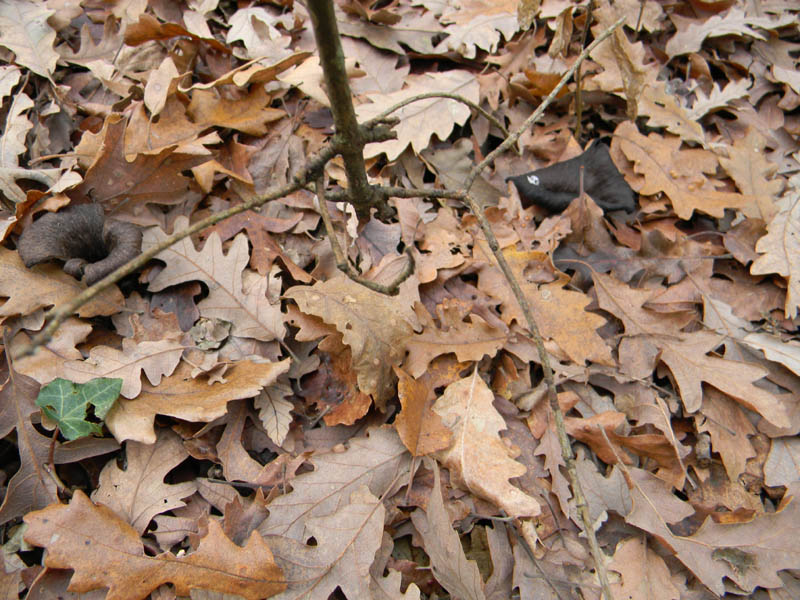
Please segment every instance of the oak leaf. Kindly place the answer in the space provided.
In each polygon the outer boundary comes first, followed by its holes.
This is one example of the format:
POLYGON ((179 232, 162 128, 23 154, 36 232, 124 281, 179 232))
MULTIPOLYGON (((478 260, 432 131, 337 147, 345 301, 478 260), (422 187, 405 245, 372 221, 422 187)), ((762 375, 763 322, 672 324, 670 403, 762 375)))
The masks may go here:
POLYGON ((343 342, 351 348, 353 368, 358 375, 358 385, 362 392, 373 395, 380 408, 395 393, 394 378, 392 367, 400 364, 405 355, 405 345, 412 331, 410 323, 415 320, 410 308, 401 297, 392 297, 373 291, 342 275, 310 286, 294 286, 283 295, 296 301, 302 312, 319 317, 325 322, 336 327, 343 337, 343 342))
POLYGON ((471 304, 455 299, 446 299, 435 307, 440 325, 436 325, 428 312, 420 306, 417 314, 423 327, 422 331, 411 336, 406 343, 408 354, 404 366, 413 377, 420 377, 434 358, 443 354, 454 353, 459 361, 479 361, 485 356, 493 357, 507 340, 507 332, 488 324, 481 317, 470 313, 471 304), (464 320, 468 315, 469 321, 464 320))
POLYGON ((413 378, 400 368, 394 368, 398 378, 398 396, 402 408, 395 420, 394 425, 404 444, 413 456, 420 456, 447 448, 452 441, 452 433, 442 422, 440 416, 431 410, 433 390, 423 382, 413 378))
POLYGON ((746 593, 752 592, 756 585, 771 588, 780 587, 782 583, 776 571, 792 568, 800 558, 800 535, 797 524, 800 520, 800 503, 796 497, 799 491, 796 482, 790 485, 780 509, 775 513, 761 515, 748 522, 732 524, 717 524, 709 516, 698 531, 690 536, 677 536, 667 527, 667 523, 675 523, 693 514, 694 510, 688 503, 678 499, 664 483, 645 471, 629 468, 626 473, 633 502, 633 509, 626 517, 627 522, 653 535, 672 550, 677 558, 714 593, 721 595, 727 590, 723 578, 728 577, 746 593))
POLYGON ((797 315, 800 304, 800 261, 796 260, 800 252, 800 192, 796 191, 782 197, 777 206, 778 211, 768 226, 768 233, 757 242, 756 251, 762 255, 752 264, 750 272, 755 275, 770 273, 777 273, 787 279, 787 288, 785 308, 785 317, 794 319, 797 315))
POLYGON ((678 600, 680 596, 680 590, 676 588, 671 580, 669 569, 664 561, 652 548, 648 548, 647 542, 644 538, 630 537, 618 543, 613 557, 608 568, 621 573, 622 581, 611 586, 615 593, 615 597, 625 598, 629 600, 678 600), (646 573, 646 577, 641 576, 646 573))
POLYGON ((527 470, 525 466, 511 458, 509 449, 504 443, 498 432, 507 428, 503 418, 493 405, 494 395, 475 370, 472 375, 449 385, 433 406, 433 410, 453 432, 454 441, 449 449, 440 451, 434 456, 450 470, 451 479, 455 485, 495 504, 514 517, 537 516, 541 510, 538 502, 510 483, 509 479, 523 475, 527 470))
POLYGON ((39 3, 22 0, 3 0, 0 4, 0 44, 14 52, 16 61, 42 77, 50 79, 55 69, 59 56, 52 47, 57 33, 48 22, 48 18, 56 12, 39 3))
POLYGON ((201 588, 237 594, 248 600, 258 600, 275 595, 286 587, 281 571, 274 561, 271 551, 258 533, 253 533, 244 547, 237 546, 226 537, 218 521, 213 519, 208 522, 208 532, 195 552, 179 558, 169 552, 147 557, 138 533, 107 507, 93 504, 82 491, 77 489, 69 505, 57 503, 24 516, 27 527, 25 538, 28 543, 46 548, 44 563, 49 568, 75 570, 68 591, 82 593, 101 588, 108 588, 107 600, 123 600, 146 597, 161 584, 172 583, 178 595, 188 596, 192 589, 201 588))
POLYGON ((178 436, 169 430, 161 430, 155 444, 144 444, 130 440, 125 444, 126 470, 119 469, 116 458, 111 459, 100 473, 98 485, 91 497, 94 502, 103 504, 132 526, 141 536, 147 528, 152 518, 156 515, 185 505, 182 499, 191 496, 196 490, 195 482, 189 481, 176 484, 165 484, 164 479, 169 472, 189 456, 178 436))
POLYGON ((171 376, 163 378, 157 387, 144 382, 141 392, 135 400, 118 399, 106 418, 106 425, 118 441, 132 440, 148 444, 155 443, 156 436, 153 426, 155 415, 160 414, 195 422, 208 422, 225 414, 229 401, 254 397, 266 386, 275 382, 279 375, 288 371, 290 360, 273 363, 259 363, 251 361, 236 362, 225 374, 225 382, 210 383, 206 377, 191 378, 192 366, 182 362, 171 376))
POLYGON ((31 378, 8 369, 6 357, 2 356, 0 367, 0 437, 4 438, 15 430, 20 464, 19 468, 9 481, 0 509, 0 525, 23 515, 28 511, 40 509, 57 500, 56 484, 52 477, 44 468, 49 454, 50 440, 38 432, 31 421, 31 416, 39 410, 35 403, 40 386, 31 378))
POLYGON ((491 54, 495 53, 502 34, 506 40, 510 40, 519 28, 516 2, 508 0, 501 1, 485 0, 469 0, 447 6, 440 18, 441 22, 449 24, 444 31, 448 36, 436 49, 443 47, 455 51, 469 59, 475 58, 477 47, 491 54))
MULTIPOLYGON (((262 277, 245 269, 249 259, 248 241, 244 234, 238 234, 225 255, 219 235, 214 233, 207 240, 202 250, 198 251, 190 238, 184 238, 155 257, 166 262, 166 266, 149 285, 150 291, 158 291, 170 286, 189 281, 203 281, 209 288, 209 295, 198 306, 201 316, 209 318, 221 318, 233 323, 233 334, 240 337, 249 337, 262 341, 282 339, 284 335, 284 316, 280 309, 278 295, 280 290, 279 279, 274 275, 262 277)), ((143 250, 151 247, 168 237, 160 228, 151 228, 143 234, 143 250)), ((176 220, 175 229, 188 227, 188 220, 183 216, 176 220)))
POLYGON ((264 535, 277 535, 297 540, 303 540, 305 523, 312 518, 331 516, 349 502, 351 494, 363 485, 368 486, 370 493, 382 498, 398 481, 402 481, 410 466, 410 457, 396 432, 388 428, 371 429, 368 437, 350 439, 348 450, 315 455, 310 459, 316 470, 298 475, 292 482, 292 491, 273 500, 269 506, 270 516, 257 530, 264 535))
POLYGON ((720 218, 724 215, 724 209, 741 209, 754 203, 754 197, 734 193, 718 191, 709 186, 706 175, 716 173, 717 159, 711 152, 701 149, 679 149, 682 139, 676 136, 664 137, 652 132, 646 137, 640 134, 632 122, 624 121, 615 129, 614 140, 628 159, 634 162, 634 171, 642 176, 639 181, 631 181, 631 186, 641 194, 652 195, 662 192, 667 195, 677 216, 682 219, 689 219, 695 210, 720 218))
POLYGON ((152 385, 157 386, 163 377, 171 374, 179 363, 185 346, 178 340, 163 339, 158 341, 145 341, 137 342, 129 338, 123 338, 121 350, 107 346, 96 345, 92 348, 87 359, 72 361, 64 363, 64 376, 76 383, 85 383, 98 377, 117 378, 123 379, 121 394, 127 398, 135 398, 141 391, 141 375, 143 371, 152 385))
MULTIPOLYGON (((65 273, 56 264, 38 265, 30 269, 25 267, 17 252, 0 246, 0 297, 8 298, 0 307, 0 320, 10 316, 30 314, 38 309, 63 304, 86 289, 86 285, 65 273)), ((116 286, 112 286, 79 308, 78 315, 82 317, 103 316, 113 315, 121 310, 124 303, 122 295, 116 286)))
MULTIPOLYGON (((420 153, 429 145, 431 136, 435 135, 441 140, 447 139, 455 125, 463 124, 471 113, 467 106, 447 98, 431 98, 412 103, 394 112, 393 116, 399 118, 399 124, 395 128, 397 139, 384 142, 368 144, 364 150, 366 158, 375 157, 385 152, 389 161, 396 159, 410 143, 415 153, 420 153)), ((430 92, 443 92, 457 94, 475 102, 479 101, 479 86, 474 74, 462 70, 408 75, 406 79, 406 88, 387 94, 365 94, 370 102, 357 106, 356 112, 360 121, 373 118, 391 106, 414 96, 430 92)))
POLYGON ((174 152, 174 148, 166 148, 156 155, 139 155, 132 163, 126 159, 124 139, 127 121, 122 115, 112 114, 107 119, 101 134, 102 144, 86 174, 83 183, 75 189, 75 193, 87 196, 118 212, 134 213, 148 203, 173 204, 181 202, 189 187, 190 180, 180 173, 205 162, 209 157, 174 152))
POLYGON ((274 600, 327 600, 338 586, 347 598, 371 598, 369 569, 380 546, 384 525, 385 509, 381 501, 362 484, 346 496, 344 503, 328 516, 310 517, 305 520, 302 537, 298 540, 286 537, 267 537, 278 565, 283 571, 288 587, 285 592, 276 596, 274 600), (314 537, 315 545, 306 544, 307 539, 314 537))
POLYGON ((423 539, 425 551, 430 558, 432 571, 438 582, 454 597, 463 600, 485 600, 484 585, 478 566, 474 561, 468 560, 464 552, 459 535, 452 527, 450 517, 443 503, 439 469, 435 462, 431 461, 434 475, 434 484, 425 510, 417 509, 411 515, 412 523, 423 539))

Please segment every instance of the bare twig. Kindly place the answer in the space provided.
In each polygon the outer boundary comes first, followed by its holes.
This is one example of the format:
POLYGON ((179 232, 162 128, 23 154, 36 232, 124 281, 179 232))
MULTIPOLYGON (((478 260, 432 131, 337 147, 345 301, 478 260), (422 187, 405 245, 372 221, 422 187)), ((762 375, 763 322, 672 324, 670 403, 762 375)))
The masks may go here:
POLYGON ((414 265, 414 259, 410 252, 406 253, 409 259, 406 266, 394 281, 387 285, 380 284, 374 281, 365 278, 357 272, 341 249, 327 206, 325 192, 324 177, 320 175, 315 183, 320 212, 334 255, 337 267, 341 271, 352 280, 374 291, 387 295, 397 295, 400 285, 413 273, 414 265))
MULTIPOLYGON (((531 311, 530 306, 515 276, 507 262, 481 206, 467 193, 465 199, 470 209, 476 217, 492 252, 521 308, 538 353, 542 366, 544 379, 547 385, 549 403, 555 423, 563 460, 566 465, 579 515, 583 524, 605 599, 612 600, 604 556, 599 546, 591 520, 587 501, 580 482, 571 445, 565 429, 563 413, 560 408, 551 365, 540 331, 531 311)), ((482 161, 472 169, 465 183, 465 191, 468 192, 477 177, 500 153, 511 147, 522 134, 526 130, 541 116, 582 62, 597 45, 606 39, 625 21, 621 18, 607 29, 586 48, 552 91, 525 123, 482 161)))
MULTIPOLYGON (((576 109, 576 117, 575 137, 579 144, 582 133, 582 116, 583 112, 582 83, 582 71, 581 64, 579 62, 575 77, 576 81, 575 103, 576 109)), ((584 48, 593 16, 593 8, 594 4, 593 0, 589 0, 585 16, 586 18, 581 36, 580 47, 584 48)))

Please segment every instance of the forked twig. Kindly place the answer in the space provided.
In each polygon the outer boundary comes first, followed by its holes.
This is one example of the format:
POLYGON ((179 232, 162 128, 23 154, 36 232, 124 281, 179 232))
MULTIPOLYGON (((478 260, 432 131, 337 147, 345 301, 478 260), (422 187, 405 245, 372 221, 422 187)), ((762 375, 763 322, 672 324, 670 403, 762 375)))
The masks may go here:
POLYGON ((315 186, 320 212, 334 255, 337 268, 352 280, 374 291, 387 295, 397 295, 400 285, 413 273, 415 264, 411 252, 407 251, 408 262, 402 271, 390 284, 384 285, 368 279, 359 274, 352 265, 340 246, 328 209, 325 193, 324 177, 320 175, 315 182, 315 186))

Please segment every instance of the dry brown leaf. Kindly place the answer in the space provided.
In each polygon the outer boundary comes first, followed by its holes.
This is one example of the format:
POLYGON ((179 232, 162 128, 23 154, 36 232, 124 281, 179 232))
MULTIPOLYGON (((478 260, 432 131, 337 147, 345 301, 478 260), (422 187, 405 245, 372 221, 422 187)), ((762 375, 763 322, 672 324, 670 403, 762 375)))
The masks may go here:
POLYGON ((756 251, 763 255, 751 265, 751 273, 755 275, 770 273, 777 273, 785 278, 787 282, 787 289, 785 309, 786 318, 794 319, 797 315, 800 304, 800 263, 797 259, 800 254, 800 193, 795 192, 785 195, 777 204, 777 213, 768 226, 768 234, 761 238, 756 245, 756 251))
MULTIPOLYGON (((10 316, 29 314, 40 308, 45 308, 66 302, 86 289, 86 285, 65 273, 57 265, 38 265, 30 269, 25 267, 17 252, 0 246, 0 296, 8 298, 0 307, 0 321, 10 316)), ((113 315, 121 310, 124 304, 122 295, 116 286, 112 286, 79 308, 78 315, 82 317, 103 316, 113 315)))
POLYGON ((649 117, 648 126, 655 128, 664 127, 671 133, 679 136, 682 140, 694 142, 702 146, 706 146, 705 134, 702 127, 698 121, 688 113, 678 101, 676 95, 667 92, 667 81, 652 82, 644 91, 639 99, 638 110, 639 114, 649 117))
POLYGON ((39 385, 32 379, 24 375, 14 372, 9 373, 6 356, 2 354, 0 366, 0 437, 4 438, 15 430, 20 463, 19 469, 10 479, 0 509, 0 525, 31 511, 40 509, 57 500, 56 485, 52 477, 45 469, 50 446, 50 440, 38 432, 31 422, 31 416, 39 410, 35 403, 39 390, 39 385))
POLYGON ((178 558, 169 552, 154 556, 147 556, 138 533, 105 506, 93 504, 82 491, 77 489, 69 505, 57 503, 25 516, 27 527, 25 538, 28 543, 46 548, 45 566, 56 569, 74 569, 69 591, 81 593, 108 587, 107 600, 125 600, 145 597, 163 583, 172 583, 177 594, 187 596, 192 588, 203 588, 237 594, 249 600, 258 600, 275 595, 286 588, 283 575, 273 559, 272 552, 257 533, 253 533, 244 547, 237 546, 227 538, 217 520, 209 520, 207 533, 194 553, 178 558))
POLYGON ((756 586, 771 588, 783 585, 776 571, 793 567, 800 558, 800 537, 797 526, 800 503, 796 497, 799 490, 795 481, 789 488, 779 512, 760 516, 746 523, 718 524, 708 517, 700 529, 691 536, 675 536, 667 526, 693 514, 694 510, 689 504, 678 499, 665 484, 648 473, 639 469, 628 469, 627 475, 633 500, 633 509, 626 519, 628 523, 640 528, 667 544, 678 558, 714 593, 721 595, 727 590, 722 579, 728 577, 746 593, 752 592, 756 586))
POLYGON ((126 466, 125 470, 120 469, 115 458, 110 459, 99 475, 99 484, 91 496, 92 501, 103 504, 132 526, 141 536, 147 528, 152 518, 156 515, 185 505, 182 499, 191 496, 196 490, 196 484, 191 481, 174 484, 164 484, 164 479, 169 472, 189 456, 177 435, 168 430, 161 430, 155 444, 148 445, 128 440, 125 446, 126 466))
POLYGON ((475 370, 472 375, 449 385, 433 406, 433 410, 453 432, 454 441, 451 447, 434 455, 440 462, 449 469, 453 483, 463 489, 492 502, 514 517, 536 516, 541 510, 538 502, 510 483, 509 479, 525 474, 527 468, 512 458, 510 450, 499 435, 500 431, 506 429, 505 421, 492 404, 494 395, 475 370))
POLYGON ((674 377, 686 410, 691 413, 700 409, 702 404, 702 383, 710 384, 748 408, 758 413, 775 426, 784 427, 789 425, 789 419, 785 402, 779 397, 755 385, 756 381, 767 375, 767 371, 758 365, 719 358, 707 354, 720 344, 720 336, 711 332, 697 332, 683 336, 682 340, 666 339, 655 341, 661 349, 660 360, 668 366, 674 377))
POLYGON ((214 90, 194 90, 191 101, 187 109, 187 113, 195 124, 202 124, 202 130, 213 126, 230 128, 252 135, 263 135, 267 132, 266 124, 275 121, 286 115, 285 111, 269 107, 271 99, 267 94, 263 85, 255 85, 248 95, 235 99, 227 99, 222 97, 214 90))
POLYGON ((267 537, 275 555, 275 560, 283 571, 288 587, 284 593, 276 596, 276 600, 326 600, 338 586, 347 598, 370 598, 370 567, 381 544, 385 513, 382 502, 362 484, 344 498, 344 503, 328 516, 309 517, 304 521, 301 541, 286 537, 267 537), (305 543, 312 537, 316 540, 313 545, 305 543))
POLYGON ((415 378, 422 376, 433 359, 443 354, 455 353, 458 361, 479 361, 485 356, 493 357, 507 340, 507 332, 497 327, 491 326, 480 317, 470 313, 471 303, 454 299, 446 299, 435 308, 441 326, 437 327, 427 310, 420 305, 416 312, 423 328, 421 332, 413 334, 406 342, 408 354, 403 366, 415 378))
POLYGON ((208 161, 208 157, 185 154, 179 154, 168 148, 155 155, 140 155, 131 163, 125 157, 124 140, 127 121, 121 114, 112 114, 107 120, 101 133, 102 145, 86 173, 83 183, 75 189, 75 193, 90 197, 104 205, 107 210, 130 213, 140 210, 148 203, 175 204, 182 201, 189 187, 190 180, 182 175, 183 171, 208 161))
POLYGON ((624 121, 615 130, 614 139, 629 160, 633 161, 635 172, 643 176, 640 180, 630 182, 632 187, 641 194, 652 195, 662 192, 667 195, 677 216, 682 219, 689 219, 695 210, 720 218, 724 215, 724 209, 742 209, 755 203, 755 198, 735 193, 718 191, 708 186, 707 174, 713 174, 717 167, 717 158, 711 152, 700 149, 680 150, 681 137, 664 137, 652 132, 646 137, 639 133, 636 125, 629 121, 624 121))
POLYGON ((396 484, 403 481, 410 465, 410 457, 395 430, 385 427, 371 430, 368 438, 352 438, 346 451, 314 455, 311 460, 315 467, 314 471, 298 475, 292 482, 292 491, 273 500, 269 505, 270 516, 258 529, 264 536, 271 535, 282 536, 296 540, 303 540, 304 524, 311 518, 331 516, 350 500, 350 495, 363 485, 367 485, 374 496, 383 497, 396 484))
POLYGON ((653 295, 653 290, 637 290, 617 280, 611 276, 593 272, 593 278, 600 307, 621 320, 625 328, 625 334, 629 336, 642 335, 649 335, 680 336, 680 330, 684 327, 693 319, 693 315, 687 312, 669 313, 659 313, 643 308, 643 304, 653 295))
POLYGON ((458 533, 452 528, 451 519, 443 504, 439 470, 438 465, 431 460, 429 464, 434 474, 434 483, 428 502, 426 510, 417 509, 411 515, 414 526, 423 539, 426 552, 430 558, 432 571, 436 579, 452 596, 461 600, 485 600, 484 585, 478 566, 474 561, 467 560, 458 533))
POLYGON ((185 346, 181 341, 173 339, 164 339, 157 341, 136 341, 125 337, 122 341, 122 350, 106 346, 97 345, 92 348, 88 358, 84 360, 75 360, 64 363, 64 376, 76 383, 84 383, 98 377, 119 378, 123 379, 121 394, 125 397, 131 399, 139 395, 142 385, 141 376, 143 371, 152 386, 158 386, 163 376, 169 376, 175 369, 180 361, 185 346))
POLYGON ((622 582, 618 584, 612 584, 611 589, 622 598, 629 600, 679 600, 681 591, 675 587, 670 578, 670 572, 664 560, 649 547, 644 537, 630 537, 620 542, 617 546, 613 557, 608 567, 613 570, 619 572, 622 578, 622 582))
MULTIPOLYGON (((462 124, 469 117, 470 111, 464 104, 445 98, 431 98, 412 103, 394 112, 393 116, 399 118, 399 125, 395 127, 397 139, 379 143, 368 144, 365 148, 365 157, 370 158, 385 152, 389 160, 395 160, 410 143, 415 153, 421 153, 429 144, 433 134, 441 140, 447 139, 455 125, 462 124)), ((366 98, 371 102, 360 105, 355 109, 360 122, 373 118, 388 108, 408 98, 429 92, 444 92, 457 94, 475 102, 479 101, 479 86, 474 74, 461 70, 409 75, 406 79, 406 87, 399 91, 386 94, 366 94, 366 98)))
POLYGON ((343 337, 343 342, 351 348, 353 368, 358 375, 358 385, 362 392, 373 395, 378 407, 385 406, 385 402, 395 394, 394 377, 391 367, 399 365, 404 356, 406 344, 412 330, 409 322, 413 322, 414 316, 409 306, 401 296, 390 297, 371 290, 354 282, 343 275, 308 286, 295 286, 286 291, 284 296, 294 300, 304 313, 319 317, 325 322, 336 327, 343 337))
POLYGON ((517 15, 517 2, 513 0, 466 0, 447 6, 440 17, 441 22, 449 24, 444 31, 448 36, 436 49, 443 47, 456 52, 469 59, 475 58, 478 48, 494 54, 502 36, 509 41, 519 29, 517 15))
POLYGON ((402 409, 394 421, 394 425, 404 444, 414 457, 445 449, 452 443, 452 432, 442 422, 440 416, 431 410, 432 400, 434 396, 433 390, 423 382, 413 378, 400 368, 394 368, 398 378, 398 396, 402 409))
POLYGON ((53 48, 56 32, 48 22, 48 18, 56 12, 39 3, 26 0, 16 0, 12 2, 0 2, 0 44, 14 52, 16 62, 49 80, 55 69, 59 56, 53 48))
POLYGON ((225 414, 228 401, 254 397, 266 386, 275 382, 279 375, 288 371, 290 360, 273 363, 258 363, 250 361, 236 362, 225 374, 225 382, 210 383, 205 377, 191 378, 192 366, 183 362, 171 376, 163 378, 157 387, 144 382, 140 395, 134 400, 119 399, 106 416, 106 425, 118 441, 132 440, 148 444, 155 443, 156 436, 153 426, 155 415, 162 414, 193 422, 208 422, 225 414))
POLYGON ((746 413, 732 400, 724 394, 712 388, 707 388, 704 392, 702 412, 697 415, 698 422, 697 427, 698 431, 707 432, 711 437, 712 450, 719 453, 728 476, 731 481, 738 481, 741 474, 745 472, 746 462, 757 455, 749 437, 756 435, 757 431, 748 418, 746 413))
MULTIPOLYGON (((245 268, 249 260, 248 242, 244 233, 236 236, 227 253, 223 253, 222 244, 218 234, 214 233, 207 240, 202 250, 197 251, 191 238, 186 238, 160 253, 155 257, 166 262, 166 266, 149 285, 150 291, 158 291, 170 286, 189 281, 203 281, 209 288, 209 295, 198 306, 202 317, 225 319, 233 324, 232 335, 266 341, 283 338, 285 326, 278 296, 280 289, 280 279, 275 275, 261 277, 245 268)), ((147 249, 166 238, 167 234, 158 228, 151 228, 145 232, 143 239, 143 249, 147 249)), ((175 229, 188 227, 188 220, 183 216, 176 220, 175 229)))
MULTIPOLYGON (((527 272, 529 268, 536 274, 542 275, 549 282, 549 259, 540 251, 521 251, 515 248, 505 248, 503 252, 528 301, 535 320, 544 338, 553 339, 572 361, 580 365, 588 361, 604 364, 613 364, 610 350, 596 330, 607 322, 603 317, 585 310, 591 301, 585 294, 566 289, 562 282, 540 284, 536 280, 530 281, 527 272)), ((502 319, 509 325, 515 320, 522 326, 526 328, 526 321, 508 283, 497 266, 485 242, 481 242, 480 251, 486 264, 479 272, 478 288, 493 297, 501 300, 502 319)))
POLYGON ((777 205, 777 199, 784 186, 783 181, 774 176, 778 166, 769 161, 765 155, 767 139, 753 127, 749 127, 746 137, 734 140, 733 144, 727 147, 727 157, 720 157, 719 162, 736 184, 740 192, 755 198, 755 202, 751 205, 744 207, 743 212, 748 217, 759 218, 767 222, 771 221, 779 209, 777 205))

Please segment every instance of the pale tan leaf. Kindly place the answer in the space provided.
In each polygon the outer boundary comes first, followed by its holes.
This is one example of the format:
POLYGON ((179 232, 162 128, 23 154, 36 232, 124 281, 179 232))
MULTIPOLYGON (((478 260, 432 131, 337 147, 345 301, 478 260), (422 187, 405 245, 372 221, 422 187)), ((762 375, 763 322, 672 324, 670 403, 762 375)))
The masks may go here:
POLYGON ((797 259, 800 254, 800 193, 795 192, 783 196, 777 204, 778 212, 768 226, 768 233, 757 242, 756 251, 763 255, 752 264, 750 271, 755 275, 770 273, 777 273, 787 279, 787 291, 785 309, 786 318, 794 319, 797 315, 800 304, 800 263, 797 259))
POLYGON ((128 441, 125 446, 126 466, 125 470, 120 469, 115 456, 106 464, 99 476, 99 485, 91 495, 91 499, 108 507, 129 524, 141 535, 147 528, 152 518, 156 515, 185 505, 182 499, 192 495, 196 490, 196 484, 191 481, 174 484, 164 484, 164 479, 169 472, 189 456, 178 436, 169 430, 161 430, 155 444, 147 445, 132 441, 128 441))
POLYGON ((434 473, 434 484, 429 497, 426 510, 417 509, 411 515, 414 526, 423 539, 426 552, 430 558, 432 571, 435 578, 452 596, 461 600, 485 600, 484 585, 477 563, 466 559, 459 535, 452 527, 450 517, 443 504, 439 470, 437 465, 432 460, 430 464, 434 473))
POLYGON ((94 346, 90 351, 88 359, 71 361, 64 364, 65 377, 76 383, 84 383, 97 377, 119 378, 123 379, 121 394, 127 398, 135 398, 141 392, 141 375, 143 371, 151 384, 157 386, 163 376, 168 376, 174 371, 180 361, 185 346, 181 341, 173 339, 164 339, 157 341, 138 341, 126 337, 122 341, 122 350, 106 346, 94 346))
POLYGON ((293 394, 290 384, 278 382, 265 388, 254 400, 254 404, 259 413, 259 417, 266 433, 277 446, 282 445, 289 431, 292 420, 291 412, 294 406, 286 397, 293 394))
POLYGON ((276 535, 298 540, 304 539, 304 524, 311 518, 331 516, 349 502, 351 494, 363 485, 368 486, 371 493, 382 498, 392 486, 403 479, 410 465, 410 457, 395 430, 385 427, 370 430, 369 437, 351 439, 347 451, 313 455, 311 461, 315 467, 314 471, 298 475, 292 482, 292 491, 273 500, 269 505, 270 513, 268 519, 257 529, 264 535, 276 535))
MULTIPOLYGON (((389 160, 395 160, 410 143, 415 153, 419 153, 429 146, 432 134, 442 140, 447 139, 455 125, 463 124, 470 115, 469 107, 448 98, 431 98, 412 103, 394 112, 393 116, 399 118, 400 123, 394 128, 398 135, 397 139, 379 143, 368 144, 365 148, 365 157, 370 158, 385 152, 389 160)), ((407 86, 403 89, 389 94, 366 94, 370 102, 357 106, 356 112, 360 121, 373 118, 391 106, 414 96, 428 92, 444 92, 457 94, 475 102, 479 102, 479 86, 474 74, 460 69, 441 72, 409 75, 406 79, 407 86)))
POLYGON ((764 466, 764 477, 766 486, 787 486, 792 483, 800 480, 800 439, 796 437, 780 437, 772 440, 770 451, 764 466))
POLYGON ((711 332, 694 332, 679 340, 665 338, 656 342, 661 349, 660 359, 668 366, 676 381, 682 401, 688 412, 696 412, 702 406, 702 382, 707 383, 722 391, 743 405, 758 413, 778 427, 789 426, 789 420, 785 403, 777 396, 753 384, 766 375, 767 371, 757 364, 728 360, 708 355, 720 342, 719 336, 711 332))
POLYGON ((676 95, 668 93, 666 87, 668 82, 662 81, 650 83, 639 99, 638 110, 639 114, 649 117, 648 126, 656 128, 664 127, 670 132, 681 137, 685 141, 693 141, 702 146, 706 146, 705 134, 702 127, 695 117, 691 116, 678 101, 676 95))
POLYGON ((54 72, 59 56, 53 48, 56 33, 46 20, 56 11, 48 9, 43 3, 26 0, 0 0, 0 44, 15 52, 16 62, 26 67, 38 75, 49 79, 54 72))
POLYGON ((106 416, 106 425, 118 441, 132 440, 148 444, 155 443, 156 435, 153 427, 155 415, 160 414, 194 422, 209 422, 225 414, 228 401, 250 398, 256 395, 266 386, 275 382, 280 374, 288 372, 290 361, 286 360, 274 363, 258 363, 250 361, 235 362, 225 373, 225 382, 210 383, 206 376, 191 378, 192 366, 182 362, 172 375, 163 379, 158 387, 143 382, 141 394, 134 400, 119 399, 106 416))
POLYGON ((742 338, 742 342, 753 348, 763 352, 767 359, 781 364, 800 377, 800 343, 792 340, 782 341, 776 336, 765 333, 749 333, 742 338))
POLYGON ((505 40, 510 40, 519 29, 516 0, 466 0, 454 4, 450 4, 440 17, 441 22, 448 24, 444 31, 449 36, 437 47, 437 51, 442 47, 456 52, 469 59, 475 58, 478 47, 494 55, 502 35, 505 40))
POLYGON ((454 434, 454 441, 451 447, 436 454, 436 458, 450 470, 452 483, 464 489, 494 503, 512 517, 537 516, 541 510, 538 502, 510 483, 509 479, 523 475, 527 471, 526 467, 512 458, 510 450, 499 435, 500 431, 506 429, 505 421, 492 404, 494 395, 475 370, 472 375, 449 385, 433 406, 433 411, 438 414, 454 434))
POLYGON ((767 222, 773 219, 778 210, 777 203, 778 194, 783 190, 783 181, 775 176, 777 166, 766 158, 766 138, 753 127, 750 127, 746 136, 735 141, 726 147, 727 157, 720 157, 719 161, 721 165, 736 183, 738 189, 744 194, 750 195, 756 198, 756 202, 752 205, 744 208, 743 212, 749 217, 759 218, 767 222))
POLYGON ((300 541, 288 537, 268 536, 267 540, 273 551, 277 563, 284 573, 289 587, 281 594, 274 596, 274 600, 327 600, 338 586, 347 598, 370 598, 370 576, 369 569, 381 544, 385 512, 382 502, 362 484, 344 498, 344 503, 328 516, 308 517, 303 525, 303 533, 300 541), (315 545, 307 545, 306 541, 313 536, 315 545))
POLYGON ((358 375, 358 386, 362 392, 373 395, 380 407, 395 393, 393 366, 399 365, 405 355, 405 345, 412 331, 410 323, 415 319, 408 303, 400 296, 391 297, 371 290, 342 275, 325 281, 320 281, 311 286, 295 286, 286 291, 285 297, 293 299, 304 313, 320 317, 324 322, 335 326, 342 335, 344 344, 351 348, 353 368, 358 375))
POLYGON ((722 595, 727 589, 722 579, 729 578, 746 593, 752 592, 756 586, 771 588, 783 585, 776 571, 793 567, 800 558, 800 503, 797 498, 799 488, 796 481, 788 487, 785 501, 778 512, 759 516, 746 523, 717 524, 708 516, 698 531, 690 536, 677 536, 667 527, 667 523, 675 523, 693 514, 691 505, 678 499, 667 485, 641 469, 628 469, 627 474, 633 500, 633 511, 625 518, 627 522, 651 534, 668 545, 674 554, 706 586, 715 594, 722 595))
MULTIPOLYGON (((202 250, 197 251, 190 238, 185 238, 157 255, 158 259, 165 261, 167 265, 149 285, 150 291, 158 291, 170 286, 198 279, 209 286, 209 295, 198 305, 201 315, 208 318, 220 318, 233 323, 232 333, 239 337, 248 337, 263 341, 282 339, 285 333, 284 316, 280 309, 280 280, 274 275, 262 277, 244 269, 249 261, 249 249, 246 234, 240 234, 235 237, 227 253, 223 253, 222 245, 219 235, 215 232, 209 236, 202 250)), ((168 236, 160 228, 151 228, 144 233, 142 249, 148 249, 168 236)), ((188 219, 180 216, 175 227, 179 229, 188 226, 188 219)))
POLYGON ((714 15, 704 21, 700 21, 673 14, 671 18, 676 24, 678 31, 666 44, 666 52, 670 58, 680 55, 699 51, 705 39, 729 35, 744 36, 761 40, 767 39, 766 35, 756 29, 771 30, 793 24, 795 20, 793 14, 784 14, 777 19, 766 16, 747 15, 741 7, 735 6, 726 12, 714 15))
POLYGON ((665 562, 653 549, 648 547, 645 537, 630 537, 618 543, 616 549, 608 568, 620 573, 623 582, 610 586, 617 596, 629 600, 678 600, 681 592, 672 583, 670 579, 670 572, 665 562))

